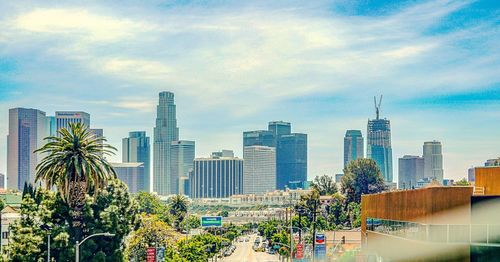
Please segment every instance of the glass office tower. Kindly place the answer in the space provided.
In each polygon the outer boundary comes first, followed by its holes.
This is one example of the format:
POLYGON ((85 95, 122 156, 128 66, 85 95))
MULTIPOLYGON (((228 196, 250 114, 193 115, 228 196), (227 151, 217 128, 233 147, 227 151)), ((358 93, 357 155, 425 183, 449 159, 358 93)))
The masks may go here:
POLYGON ((146 136, 146 131, 135 131, 133 132, 129 132, 129 136, 122 139, 122 162, 125 163, 135 162, 136 163, 143 163, 144 167, 144 173, 143 177, 144 183, 144 191, 150 192, 151 173, 150 172, 150 138, 146 136))
POLYGON ((377 164, 386 182, 392 182, 393 180, 392 150, 391 143, 391 136, 390 121, 386 119, 378 119, 370 120, 368 121, 367 134, 367 158, 373 159, 377 164))
POLYGON ((362 134, 360 130, 347 130, 344 139, 344 167, 346 167, 350 161, 365 157, 364 156, 364 140, 362 134))
POLYGON ((154 180, 153 187, 154 191, 161 195, 169 195, 176 191, 176 185, 173 185, 171 181, 171 145, 172 141, 177 141, 179 137, 176 116, 176 106, 174 103, 174 94, 170 92, 161 92, 159 95, 159 103, 157 107, 157 112, 156 125, 154 129, 154 141, 153 148, 154 146, 153 175, 154 180))

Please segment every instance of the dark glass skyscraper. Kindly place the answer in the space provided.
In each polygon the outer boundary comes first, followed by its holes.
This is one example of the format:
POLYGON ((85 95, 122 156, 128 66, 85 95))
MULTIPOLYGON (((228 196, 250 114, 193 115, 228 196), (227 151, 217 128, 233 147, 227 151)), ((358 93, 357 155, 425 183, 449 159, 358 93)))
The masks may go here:
POLYGON ((364 140, 362 136, 362 134, 360 130, 347 130, 344 139, 344 167, 346 167, 350 161, 365 157, 364 156, 364 140))
POLYGON ((143 175, 143 187, 145 191, 149 192, 150 190, 151 173, 150 172, 150 138, 146 136, 146 131, 135 131, 133 132, 129 132, 129 137, 122 139, 122 162, 125 163, 133 162, 138 163, 143 163, 144 174, 143 175))
POLYGON ((307 180, 307 134, 293 133, 291 134, 279 136, 277 140, 277 166, 276 164, 277 172, 277 176, 276 185, 277 189, 285 189, 290 183, 297 184, 297 183, 301 184, 307 180))
POLYGON ((268 123, 268 130, 272 132, 276 138, 282 135, 287 135, 291 134, 291 125, 289 122, 279 121, 273 121, 268 123))
POLYGON ((243 133, 243 147, 252 146, 262 146, 275 147, 276 145, 276 141, 275 136, 272 131, 264 130, 258 130, 254 131, 247 131, 243 133))
POLYGON ((379 116, 380 102, 377 107, 375 103, 376 111, 376 119, 370 120, 368 121, 367 132, 367 158, 373 159, 377 164, 380 169, 385 181, 388 182, 393 182, 393 171, 392 158, 391 135, 390 121, 386 119, 380 119, 379 116))
POLYGON ((153 185, 154 191, 161 195, 168 195, 177 191, 177 185, 173 185, 171 182, 171 145, 172 141, 177 141, 179 137, 179 131, 177 127, 176 112, 176 106, 174 103, 174 94, 170 92, 161 92, 159 95, 159 103, 157 107, 157 112, 156 125, 154 129, 154 141, 153 148, 154 146, 153 175, 154 181, 153 185))

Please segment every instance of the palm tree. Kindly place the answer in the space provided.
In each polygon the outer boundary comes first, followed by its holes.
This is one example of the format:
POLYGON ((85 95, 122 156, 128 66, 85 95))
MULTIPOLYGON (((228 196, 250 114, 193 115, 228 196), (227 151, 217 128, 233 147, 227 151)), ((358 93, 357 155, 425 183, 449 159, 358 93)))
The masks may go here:
POLYGON ((106 186, 108 180, 116 177, 116 174, 109 162, 103 156, 114 154, 115 148, 105 143, 106 139, 101 137, 97 137, 84 125, 80 123, 70 123, 69 130, 65 128, 58 131, 58 136, 45 138, 48 142, 41 148, 34 151, 46 155, 36 168, 37 171, 35 181, 44 181, 46 188, 51 188, 56 187, 62 198, 71 208, 73 212, 73 226, 77 228, 81 227, 81 212, 85 202, 85 194, 91 194, 95 195, 106 186))
POLYGON ((187 212, 188 206, 188 202, 186 198, 182 195, 178 194, 170 198, 169 201, 170 214, 174 216, 176 225, 174 226, 179 230, 179 226, 187 212))

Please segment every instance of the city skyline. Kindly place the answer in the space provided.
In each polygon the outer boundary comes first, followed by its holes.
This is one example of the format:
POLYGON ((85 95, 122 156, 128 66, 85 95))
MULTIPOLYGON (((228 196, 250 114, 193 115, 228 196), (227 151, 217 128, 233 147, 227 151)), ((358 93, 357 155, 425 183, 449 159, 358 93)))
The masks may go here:
POLYGON ((69 5, 57 8, 49 3, 34 3, 30 8, 17 3, 0 3, 0 22, 7 29, 0 32, 1 55, 0 78, 0 130, 0 172, 6 173, 6 145, 8 109, 17 107, 34 108, 48 113, 65 110, 81 110, 91 114, 93 126, 103 128, 110 143, 120 149, 111 161, 119 162, 121 140, 131 130, 143 130, 153 135, 154 111, 158 92, 166 90, 174 92, 179 110, 177 117, 185 139, 197 141, 197 157, 206 155, 218 148, 234 149, 237 156, 242 156, 241 132, 273 120, 282 120, 294 123, 294 129, 308 134, 308 158, 309 180, 318 175, 339 173, 343 165, 343 135, 347 129, 365 130, 367 119, 373 116, 372 95, 384 94, 383 116, 391 120, 393 157, 393 174, 397 173, 397 158, 406 155, 420 155, 422 142, 439 139, 447 149, 443 152, 445 177, 459 179, 466 176, 468 167, 482 165, 485 160, 498 157, 500 144, 493 131, 500 128, 500 94, 498 70, 499 52, 494 44, 500 39, 495 26, 495 12, 485 7, 484 1, 423 1, 399 4, 382 2, 367 9, 361 5, 317 3, 293 3, 294 8, 275 2, 271 10, 257 3, 189 5, 175 4, 162 8, 146 2, 134 12, 118 6, 91 3, 84 7, 69 5), (176 16, 179 10, 199 15, 192 20, 176 16), (181 35, 167 29, 180 26, 186 34, 181 35), (45 15, 52 17, 43 23, 33 23, 45 15), (79 21, 89 21, 88 26, 82 28, 75 25, 79 21), (258 42, 247 37, 249 33, 260 37, 258 42), (255 14, 260 16, 264 24, 254 20, 255 14), (207 34, 215 36, 203 42, 207 34), (220 16, 219 10, 229 10, 220 16), (395 26, 385 29, 386 24, 395 26))

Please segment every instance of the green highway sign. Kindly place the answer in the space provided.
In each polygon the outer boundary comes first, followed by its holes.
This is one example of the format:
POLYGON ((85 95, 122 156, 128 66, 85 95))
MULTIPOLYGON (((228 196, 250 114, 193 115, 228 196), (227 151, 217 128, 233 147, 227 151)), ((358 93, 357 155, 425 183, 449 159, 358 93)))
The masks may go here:
POLYGON ((204 227, 222 227, 222 217, 220 216, 202 216, 201 219, 201 226, 204 227))

